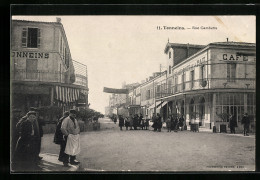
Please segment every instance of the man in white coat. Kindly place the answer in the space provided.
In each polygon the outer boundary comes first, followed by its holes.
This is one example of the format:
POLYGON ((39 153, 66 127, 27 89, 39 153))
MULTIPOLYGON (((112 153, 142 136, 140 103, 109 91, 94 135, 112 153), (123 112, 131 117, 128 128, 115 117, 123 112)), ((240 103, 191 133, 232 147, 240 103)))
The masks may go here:
MULTIPOLYGON (((67 140, 69 135, 79 135, 80 133, 80 128, 78 123, 76 119, 76 110, 72 109, 70 112, 69 116, 63 120, 61 127, 61 132, 62 132, 64 136, 65 142, 67 145, 67 140)), ((70 163, 72 165, 79 165, 77 164, 81 163, 76 160, 76 155, 70 155, 65 152, 67 151, 65 151, 63 163, 65 167, 68 167, 68 163, 70 163)))

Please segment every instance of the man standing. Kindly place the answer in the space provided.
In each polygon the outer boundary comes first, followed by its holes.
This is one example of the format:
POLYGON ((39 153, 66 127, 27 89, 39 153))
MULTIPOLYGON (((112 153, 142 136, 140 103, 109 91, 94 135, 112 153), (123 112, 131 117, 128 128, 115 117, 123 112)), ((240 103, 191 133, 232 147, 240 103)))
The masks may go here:
POLYGON ((65 140, 61 131, 61 127, 63 120, 69 116, 69 112, 67 111, 65 111, 63 115, 64 116, 60 118, 57 124, 56 132, 55 133, 54 141, 55 143, 60 145, 60 151, 58 160, 63 162, 64 161, 65 151, 64 153, 66 145, 66 144, 65 140))
POLYGON ((229 122, 230 132, 235 134, 235 127, 237 126, 235 117, 231 114, 230 115, 229 122))
POLYGON ((41 148, 41 139, 43 136, 43 130, 42 126, 45 125, 44 122, 43 118, 39 115, 39 111, 38 109, 34 107, 30 107, 30 111, 32 111, 36 112, 36 117, 35 124, 39 131, 39 139, 36 141, 37 145, 36 143, 37 148, 36 151, 37 159, 39 162, 42 158, 43 157, 39 156, 41 148))
POLYGON ((122 128, 124 125, 124 119, 121 114, 120 116, 119 114, 119 126, 121 131, 122 129, 122 128))
POLYGON ((247 113, 245 113, 242 119, 242 122, 241 122, 244 126, 244 136, 250 136, 248 134, 249 130, 250 120, 247 113))
POLYGON ((153 113, 152 119, 153 123, 152 127, 154 128, 154 131, 157 131, 157 119, 155 113, 153 113))
MULTIPOLYGON (((77 120, 75 119, 76 117, 76 110, 72 109, 71 111, 70 109, 69 115, 68 117, 64 119, 61 126, 61 130, 64 135, 65 143, 65 148, 66 146, 68 137, 70 134, 75 135, 81 134, 80 133, 80 129, 77 120)), ((68 167, 68 163, 70 163, 72 165, 77 165, 81 162, 76 161, 76 155, 69 155, 65 153, 64 154, 63 163, 65 167, 68 167), (70 158, 70 162, 69 160, 70 158)))
POLYGON ((15 167, 14 169, 19 170, 39 170, 39 167, 37 166, 38 160, 37 152, 39 137, 39 129, 38 129, 36 121, 37 117, 36 112, 32 111, 29 111, 26 116, 26 119, 23 119, 19 126, 20 132, 20 136, 17 142, 17 143, 14 155, 15 165, 14 163, 15 167))

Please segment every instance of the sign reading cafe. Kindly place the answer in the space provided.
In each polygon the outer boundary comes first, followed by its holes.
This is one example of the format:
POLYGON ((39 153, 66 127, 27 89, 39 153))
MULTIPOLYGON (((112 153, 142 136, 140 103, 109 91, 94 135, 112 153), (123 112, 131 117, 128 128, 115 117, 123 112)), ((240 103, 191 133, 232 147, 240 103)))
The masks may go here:
POLYGON ((11 57, 18 58, 22 58, 37 59, 48 59, 49 57, 49 53, 35 52, 25 52, 13 51, 11 55, 11 57))

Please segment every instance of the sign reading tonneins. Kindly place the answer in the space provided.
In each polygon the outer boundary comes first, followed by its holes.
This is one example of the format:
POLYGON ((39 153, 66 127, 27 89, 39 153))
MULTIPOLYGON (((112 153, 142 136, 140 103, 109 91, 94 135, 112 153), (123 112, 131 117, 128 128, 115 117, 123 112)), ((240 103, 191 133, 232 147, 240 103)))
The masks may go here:
POLYGON ((22 52, 17 51, 13 51, 11 54, 11 57, 18 58, 22 58, 37 59, 48 59, 49 57, 49 53, 37 52, 26 52, 22 51, 22 52))

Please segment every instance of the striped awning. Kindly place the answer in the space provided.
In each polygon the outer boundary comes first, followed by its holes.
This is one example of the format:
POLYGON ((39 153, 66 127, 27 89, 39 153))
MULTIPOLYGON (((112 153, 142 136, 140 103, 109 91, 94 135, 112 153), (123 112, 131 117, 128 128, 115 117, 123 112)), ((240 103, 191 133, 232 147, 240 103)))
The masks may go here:
POLYGON ((72 88, 59 86, 56 86, 55 89, 56 91, 55 96, 54 98, 65 103, 67 103, 74 102, 79 99, 79 89, 72 88))

